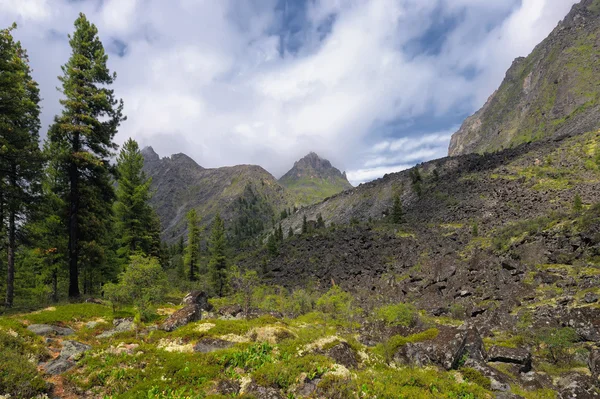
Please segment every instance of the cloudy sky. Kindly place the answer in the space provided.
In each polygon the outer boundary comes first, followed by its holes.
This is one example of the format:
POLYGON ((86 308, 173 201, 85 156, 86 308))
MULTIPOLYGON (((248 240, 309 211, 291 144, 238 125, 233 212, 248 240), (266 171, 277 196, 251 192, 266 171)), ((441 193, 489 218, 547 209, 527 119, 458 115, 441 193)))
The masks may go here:
POLYGON ((68 37, 78 13, 83 12, 99 27, 101 38, 110 55, 110 67, 117 72, 116 93, 124 99, 127 118, 115 140, 120 143, 133 136, 142 146, 151 145, 162 156, 184 151, 205 168, 244 163, 260 164, 279 178, 295 160, 313 150, 347 172, 354 185, 446 154, 450 136, 460 125, 463 119, 480 107, 500 83, 513 58, 526 55, 564 18, 575 0, 0 0, 0 26, 7 27, 15 20, 19 26, 16 35, 28 49, 35 76, 42 89, 44 131, 60 108, 57 75, 69 56, 68 37))

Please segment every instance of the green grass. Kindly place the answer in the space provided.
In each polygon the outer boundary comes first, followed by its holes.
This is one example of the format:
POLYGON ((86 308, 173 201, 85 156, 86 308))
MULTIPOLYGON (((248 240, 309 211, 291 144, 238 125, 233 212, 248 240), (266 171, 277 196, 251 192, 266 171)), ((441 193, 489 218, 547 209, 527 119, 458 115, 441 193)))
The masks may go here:
POLYGON ((16 315, 17 318, 28 321, 32 324, 63 324, 73 322, 87 321, 98 318, 104 318, 107 320, 112 320, 113 316, 112 308, 108 306, 88 303, 75 304, 58 305, 36 312, 26 314, 16 315))

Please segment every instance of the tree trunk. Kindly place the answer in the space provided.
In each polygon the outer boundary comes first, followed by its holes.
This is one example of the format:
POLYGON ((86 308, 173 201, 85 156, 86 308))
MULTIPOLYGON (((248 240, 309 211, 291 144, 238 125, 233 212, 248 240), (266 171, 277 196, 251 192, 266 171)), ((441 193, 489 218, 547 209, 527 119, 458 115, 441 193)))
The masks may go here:
POLYGON ((52 274, 52 288, 53 290, 52 295, 52 299, 54 303, 58 303, 58 269, 55 267, 52 274))
POLYGON ((15 217, 15 213, 12 209, 9 214, 9 228, 8 235, 9 237, 8 250, 7 279, 6 300, 5 304, 7 308, 12 308, 13 304, 14 292, 15 261, 16 232, 15 217))
MULTIPOLYGON (((70 192, 69 217, 69 240, 68 244, 69 260, 69 298, 76 298, 80 296, 78 275, 79 237, 78 224, 79 202, 79 182, 78 167, 73 159, 69 167, 70 192)), ((75 153, 79 151, 79 133, 75 133, 73 149, 75 153)))

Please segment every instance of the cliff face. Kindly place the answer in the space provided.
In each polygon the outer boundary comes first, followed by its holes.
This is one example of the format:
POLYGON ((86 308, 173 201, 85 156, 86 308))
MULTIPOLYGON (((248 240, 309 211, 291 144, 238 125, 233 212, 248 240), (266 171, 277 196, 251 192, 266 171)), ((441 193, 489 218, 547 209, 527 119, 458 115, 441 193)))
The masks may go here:
POLYGON ((483 107, 465 121, 459 131, 452 136, 448 155, 491 152, 550 137, 568 136, 591 131, 600 125, 600 0, 584 0, 572 8, 567 16, 543 42, 539 44, 527 58, 517 58, 513 63, 499 89, 491 96, 483 107))

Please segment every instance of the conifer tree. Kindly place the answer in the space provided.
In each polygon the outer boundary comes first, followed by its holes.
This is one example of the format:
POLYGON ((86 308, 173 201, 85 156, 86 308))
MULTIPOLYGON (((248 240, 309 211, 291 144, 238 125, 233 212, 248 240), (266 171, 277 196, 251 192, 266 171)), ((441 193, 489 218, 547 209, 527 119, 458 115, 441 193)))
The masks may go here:
POLYGON ((115 99, 114 91, 108 88, 115 80, 116 74, 110 72, 107 66, 108 57, 98 36, 98 29, 81 13, 75 22, 75 32, 68 37, 72 52, 67 63, 62 67, 63 75, 59 77, 64 98, 60 101, 64 111, 57 116, 48 136, 54 151, 53 155, 59 160, 60 165, 59 170, 65 175, 64 186, 57 190, 65 195, 68 234, 69 284, 69 297, 76 297, 80 295, 79 282, 80 264, 82 251, 89 268, 102 254, 102 248, 97 246, 98 238, 106 234, 110 229, 111 212, 114 192, 110 175, 109 159, 116 148, 113 139, 121 122, 125 119, 122 113, 123 102, 115 99))
POLYGON ((305 214, 303 217, 302 230, 302 234, 304 234, 308 233, 308 227, 307 218, 305 214))
POLYGON ((317 229, 322 229, 326 227, 325 222, 320 212, 317 216, 317 226, 316 224, 317 229))
POLYGON ((209 242, 209 251, 210 257, 209 268, 211 275, 211 282, 216 293, 220 296, 224 295, 225 284, 227 275, 226 246, 226 240, 224 224, 219 214, 217 214, 213 222, 212 232, 209 242))
POLYGON ((291 226, 290 225, 288 232, 288 238, 290 238, 294 236, 294 232, 291 226))
POLYGON ((14 296, 15 256, 17 244, 17 232, 24 223, 27 212, 31 211, 35 199, 39 197, 42 162, 41 152, 38 145, 40 122, 40 100, 38 84, 32 79, 26 52, 19 43, 14 41, 12 31, 17 28, 15 23, 11 28, 0 30, 0 203, 0 225, 4 225, 7 219, 6 230, 8 234, 7 257, 7 285, 5 303, 6 307, 12 307, 14 296))
POLYGON ((148 203, 151 197, 150 187, 152 179, 147 177, 143 171, 144 159, 136 141, 130 139, 125 142, 117 159, 118 184, 116 192, 117 200, 114 207, 115 211, 117 239, 120 245, 118 255, 125 260, 125 264, 129 263, 129 258, 131 254, 138 252, 146 256, 153 256, 158 257, 160 253, 160 224, 154 211, 148 203))
POLYGON ((195 274, 199 267, 200 251, 200 233, 199 220, 195 209, 191 209, 187 214, 188 226, 188 239, 185 256, 185 263, 189 270, 189 280, 194 281, 197 279, 195 274))
POLYGON ((394 197, 394 200, 391 215, 392 223, 398 224, 402 223, 404 219, 404 215, 401 201, 400 197, 397 193, 394 197))

